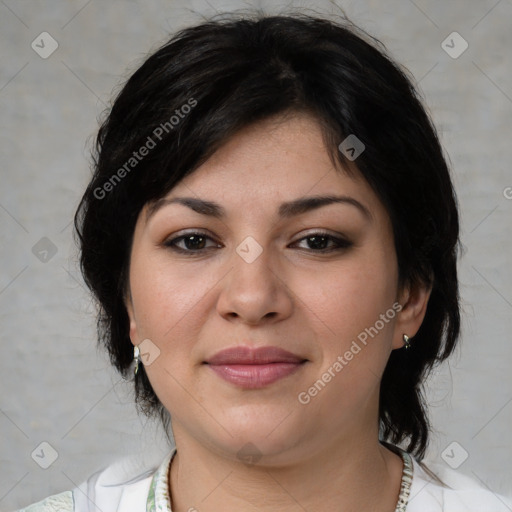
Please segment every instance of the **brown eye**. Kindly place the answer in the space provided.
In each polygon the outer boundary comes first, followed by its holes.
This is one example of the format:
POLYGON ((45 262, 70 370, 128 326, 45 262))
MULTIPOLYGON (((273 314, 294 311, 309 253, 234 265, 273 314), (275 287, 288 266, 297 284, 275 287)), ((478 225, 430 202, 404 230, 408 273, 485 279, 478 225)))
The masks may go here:
POLYGON ((214 241, 212 238, 202 233, 188 233, 171 239, 165 242, 165 246, 170 248, 179 252, 198 253, 213 247, 220 247, 220 245, 215 243, 209 247, 206 246, 208 240, 214 241))
POLYGON ((321 233, 313 233, 295 242, 295 244, 306 241, 304 242, 308 245, 305 248, 315 252, 328 252, 345 249, 353 245, 350 241, 325 233, 319 232, 321 233))

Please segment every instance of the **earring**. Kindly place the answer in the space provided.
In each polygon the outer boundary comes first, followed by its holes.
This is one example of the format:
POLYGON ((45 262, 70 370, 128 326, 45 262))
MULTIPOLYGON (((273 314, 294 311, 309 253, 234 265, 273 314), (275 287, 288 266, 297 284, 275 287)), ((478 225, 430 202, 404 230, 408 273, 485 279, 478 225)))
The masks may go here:
POLYGON ((403 338, 404 344, 406 350, 410 348, 411 345, 409 340, 411 339, 405 334, 403 334, 403 338))
POLYGON ((134 346, 134 358, 135 366, 134 373, 136 376, 138 371, 140 360, 139 355, 140 357, 140 351, 138 346, 134 346))

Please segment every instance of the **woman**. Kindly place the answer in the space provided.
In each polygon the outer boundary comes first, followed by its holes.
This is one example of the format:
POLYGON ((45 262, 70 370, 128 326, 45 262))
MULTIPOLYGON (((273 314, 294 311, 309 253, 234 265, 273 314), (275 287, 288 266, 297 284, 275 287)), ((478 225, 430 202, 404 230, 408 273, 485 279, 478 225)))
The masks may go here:
POLYGON ((297 15, 209 21, 182 31, 146 60, 123 87, 98 134, 94 175, 83 197, 75 219, 84 278, 100 304, 99 339, 109 352, 113 365, 125 376, 134 371, 136 402, 147 415, 158 414, 167 430, 170 417, 176 445, 157 468, 136 474, 123 462, 97 473, 74 490, 51 497, 24 510, 213 511, 221 510, 462 512, 510 510, 511 503, 452 471, 420 464, 428 444, 429 422, 420 386, 433 365, 446 359, 456 347, 460 324, 457 273, 458 215, 454 190, 436 132, 405 72, 388 57, 379 43, 349 23, 297 15))

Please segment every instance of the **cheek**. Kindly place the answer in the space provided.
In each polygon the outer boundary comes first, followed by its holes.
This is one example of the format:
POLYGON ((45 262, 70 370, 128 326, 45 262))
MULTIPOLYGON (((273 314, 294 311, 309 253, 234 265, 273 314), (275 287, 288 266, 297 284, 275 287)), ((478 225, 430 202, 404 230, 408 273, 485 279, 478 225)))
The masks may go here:
POLYGON ((397 270, 394 253, 376 247, 375 249, 358 255, 322 278, 315 295, 304 288, 302 293, 306 303, 322 321, 322 331, 320 335, 322 355, 319 374, 329 370, 337 376, 330 387, 331 393, 325 394, 326 403, 339 400, 336 388, 342 395, 349 386, 353 391, 343 400, 360 399, 364 395, 372 392, 385 368, 391 349, 396 312, 392 307, 396 299, 397 270))
POLYGON ((192 382, 194 369, 190 362, 197 363, 198 358, 192 355, 207 313, 208 292, 215 286, 216 282, 211 274, 192 272, 190 268, 172 266, 161 256, 139 254, 133 256, 130 271, 130 280, 138 340, 148 339, 158 347, 158 356, 144 369, 157 395, 167 408, 173 409, 190 400, 190 395, 184 392, 183 383, 192 382))
POLYGON ((201 307, 208 292, 215 284, 213 277, 207 273, 203 273, 200 278, 189 267, 172 265, 165 261, 165 256, 160 254, 154 255, 145 255, 141 254, 133 256, 130 271, 130 280, 135 316, 139 338, 146 337, 152 339, 163 349, 177 339, 186 344, 187 336, 182 335, 181 330, 188 331, 190 337, 190 329, 199 325, 197 317, 201 311, 201 307))
POLYGON ((366 328, 374 324, 381 314, 385 313, 391 307, 395 300, 397 291, 397 276, 396 265, 393 255, 383 252, 380 256, 374 252, 368 257, 360 254, 335 269, 330 270, 327 275, 319 275, 314 287, 312 280, 303 290, 303 295, 307 304, 314 308, 324 322, 334 333, 347 334, 354 336, 366 328))
MULTIPOLYGON (((312 377, 301 391, 312 401, 316 418, 328 418, 336 425, 345 422, 350 423, 352 417, 362 414, 361 404, 367 404, 376 399, 382 374, 389 358, 396 312, 392 307, 395 301, 394 273, 391 264, 387 267, 374 261, 374 265, 364 264, 351 266, 330 276, 323 293, 317 293, 308 304, 317 316, 322 319, 321 332, 318 336, 321 354, 312 377), (325 386, 319 381, 326 382, 325 386)), ((307 290, 303 290, 305 298, 307 290)))

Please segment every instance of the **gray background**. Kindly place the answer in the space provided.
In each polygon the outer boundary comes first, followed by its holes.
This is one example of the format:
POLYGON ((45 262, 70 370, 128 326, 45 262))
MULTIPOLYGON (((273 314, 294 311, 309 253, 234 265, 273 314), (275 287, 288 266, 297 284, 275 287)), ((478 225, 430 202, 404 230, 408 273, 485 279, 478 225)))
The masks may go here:
MULTIPOLYGON (((113 88, 172 32, 217 11, 261 6, 270 14, 280 9, 269 2, 200 1, 0 0, 0 317, 1 325, 0 390, 0 510, 9 510, 73 487, 101 467, 127 454, 139 454, 144 461, 160 460, 168 450, 160 428, 135 413, 130 386, 111 370, 106 356, 95 348, 94 308, 79 276, 70 220, 89 177, 89 146, 99 115, 109 102, 113 88), (60 46, 48 59, 42 59, 30 46, 43 30, 49 32, 60 46), (58 452, 58 459, 45 471, 30 456, 41 442, 47 442, 58 452), (31 248, 46 236, 57 249, 57 254, 37 257, 31 248)), ((355 22, 381 39, 400 62, 410 69, 423 92, 453 166, 462 215, 462 239, 465 249, 459 267, 464 308, 463 344, 451 362, 438 371, 427 387, 435 431, 427 459, 445 464, 441 453, 455 440, 459 445, 448 449, 449 461, 461 462, 466 450, 470 456, 457 468, 497 492, 511 494, 512 448, 510 437, 512 414, 511 330, 512 326, 511 220, 512 216, 511 162, 512 94, 512 0, 481 0, 441 2, 432 0, 356 1, 338 2, 355 22), (455 60, 440 45, 455 30, 470 44, 467 50, 455 60)), ((315 1, 314 8, 324 13, 337 12, 335 4, 315 1)), ((288 2, 287 8, 305 6, 305 2, 288 2)))

